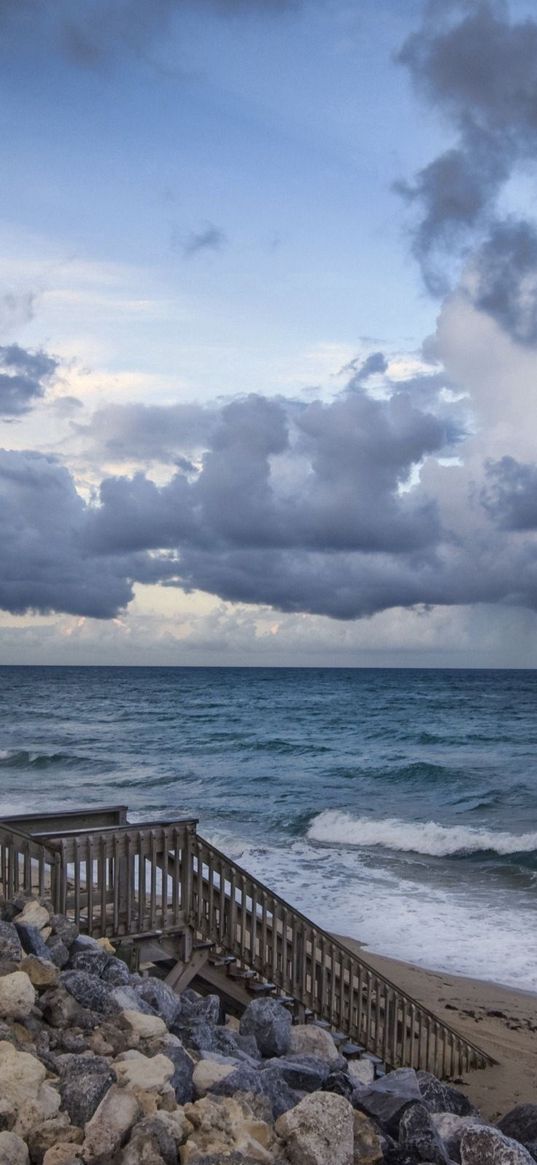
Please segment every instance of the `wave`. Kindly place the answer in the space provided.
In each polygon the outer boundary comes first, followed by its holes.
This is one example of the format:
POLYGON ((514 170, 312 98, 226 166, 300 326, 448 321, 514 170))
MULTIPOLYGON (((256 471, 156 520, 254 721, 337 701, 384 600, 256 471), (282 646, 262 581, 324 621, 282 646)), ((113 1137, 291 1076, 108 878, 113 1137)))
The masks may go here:
POLYGON ((432 821, 421 823, 404 821, 392 817, 379 820, 357 817, 340 810, 324 810, 311 821, 306 835, 309 840, 327 843, 368 847, 376 846, 403 852, 413 852, 431 856, 445 857, 478 853, 493 853, 504 855, 537 851, 537 832, 515 835, 510 833, 466 826, 444 826, 432 821))
POLYGON ((46 768, 54 766, 71 767, 84 766, 91 762, 86 758, 71 754, 58 752, 48 753, 33 752, 23 749, 18 750, 0 750, 0 768, 46 768))

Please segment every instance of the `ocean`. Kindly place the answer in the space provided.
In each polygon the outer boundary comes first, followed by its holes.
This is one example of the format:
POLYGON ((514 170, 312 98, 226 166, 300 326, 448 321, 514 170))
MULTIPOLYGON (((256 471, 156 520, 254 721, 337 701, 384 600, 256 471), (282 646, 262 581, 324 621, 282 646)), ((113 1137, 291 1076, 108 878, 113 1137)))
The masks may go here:
POLYGON ((373 950, 431 968, 478 977, 537 992, 537 671, 476 670, 0 667, 0 814, 125 802, 135 819, 197 817, 201 833, 315 920, 336 933, 356 937, 373 950))

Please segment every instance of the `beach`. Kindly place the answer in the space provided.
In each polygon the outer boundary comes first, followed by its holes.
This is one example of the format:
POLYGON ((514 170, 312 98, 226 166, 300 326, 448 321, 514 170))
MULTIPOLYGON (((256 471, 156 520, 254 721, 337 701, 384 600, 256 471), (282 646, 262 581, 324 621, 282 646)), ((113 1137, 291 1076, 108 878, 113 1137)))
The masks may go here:
POLYGON ((463 1077, 465 1092, 486 1119, 495 1120, 519 1104, 537 1102, 537 995, 479 980, 430 970, 370 952, 351 939, 342 936, 341 941, 364 957, 372 967, 385 975, 469 1039, 476 1042, 499 1063, 494 1067, 469 1073, 463 1077))

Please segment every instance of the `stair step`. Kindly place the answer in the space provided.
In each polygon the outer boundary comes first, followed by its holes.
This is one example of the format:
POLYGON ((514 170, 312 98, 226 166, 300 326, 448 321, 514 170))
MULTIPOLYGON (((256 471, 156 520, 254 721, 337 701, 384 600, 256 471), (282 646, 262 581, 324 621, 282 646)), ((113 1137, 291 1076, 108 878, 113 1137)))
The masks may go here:
POLYGON ((193 942, 193 950, 213 950, 215 947, 215 942, 210 940, 203 940, 193 942))
POLYGON ((254 970, 241 968, 236 966, 230 965, 228 969, 228 974, 230 978, 245 980, 249 980, 256 977, 256 973, 254 970))
POLYGON ((279 1003, 286 1007, 294 1007, 297 1001, 294 996, 286 995, 281 995, 277 997, 279 1003))
POLYGON ((277 989, 275 984, 259 982, 247 982, 247 988, 250 993, 258 995, 265 994, 272 994, 277 989))
POLYGON ((236 957, 229 955, 215 955, 209 957, 209 963, 215 967, 228 967, 236 963, 236 957))
POLYGON ((348 1041, 340 1046, 339 1050, 341 1054, 345 1055, 348 1059, 359 1058, 364 1051, 364 1047, 351 1041, 348 1041))
POLYGON ((380 1064, 375 1066, 375 1079, 379 1079, 385 1076, 387 1072, 386 1066, 384 1064, 380 1064))
POLYGON ((362 1058, 370 1061, 375 1067, 379 1066, 383 1066, 383 1062, 381 1057, 369 1052, 364 1052, 363 1056, 362 1058))
POLYGON ((342 1032, 337 1030, 335 1031, 331 1031, 330 1033, 336 1045, 340 1045, 346 1042, 347 1036, 342 1032))
POLYGON ((318 1019, 314 1019, 312 1022, 313 1026, 321 1028, 323 1030, 330 1030, 330 1025, 327 1020, 318 1019))

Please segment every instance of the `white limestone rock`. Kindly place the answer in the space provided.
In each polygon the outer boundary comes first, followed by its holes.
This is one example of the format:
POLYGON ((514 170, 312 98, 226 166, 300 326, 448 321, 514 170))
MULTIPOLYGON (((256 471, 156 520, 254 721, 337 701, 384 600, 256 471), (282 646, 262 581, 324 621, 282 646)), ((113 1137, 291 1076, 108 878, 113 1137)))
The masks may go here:
POLYGON ((29 1161, 29 1156, 28 1149, 23 1139, 12 1131, 2 1131, 0 1134, 0 1165, 28 1165, 29 1161))
POLYGON ((278 1118, 275 1127, 277 1135, 283 1139, 290 1165, 354 1165, 354 1113, 351 1105, 346 1099, 333 1093, 316 1092, 307 1096, 294 1107, 278 1118))
POLYGON ((60 1107, 61 1098, 58 1091, 45 1081, 46 1070, 43 1064, 35 1057, 27 1053, 17 1051, 9 1041, 0 1041, 0 1096, 14 1108, 17 1115, 13 1131, 19 1135, 24 1136, 41 1123, 56 1115, 60 1107))
POLYGON ((85 1137, 82 1148, 82 1159, 88 1165, 94 1165, 114 1156, 124 1143, 130 1130, 140 1115, 139 1102, 132 1092, 114 1084, 108 1091, 85 1128, 85 1137))
POLYGON ((335 1063, 339 1061, 339 1054, 335 1043, 331 1035, 327 1030, 311 1025, 300 1024, 292 1027, 290 1035, 290 1053, 311 1056, 325 1061, 329 1063, 335 1063))
POLYGON ((174 1073, 174 1066, 170 1059, 161 1053, 153 1057, 146 1057, 140 1053, 129 1056, 127 1052, 122 1059, 114 1061, 113 1068, 119 1085, 131 1091, 139 1090, 144 1092, 161 1093, 169 1083, 174 1073))
POLYGON ((29 1015, 35 1003, 36 993, 27 973, 23 971, 15 971, 0 978, 0 1017, 7 1019, 23 1019, 29 1015))
POLYGON ((141 1039, 149 1039, 168 1034, 165 1023, 160 1017, 146 1014, 132 1009, 128 1009, 120 1012, 118 1019, 118 1026, 125 1030, 134 1048, 141 1039))
POLYGON ((194 1070, 193 1075, 193 1082, 196 1099, 202 1098, 217 1084, 236 1070, 237 1063, 223 1063, 208 1059, 204 1059, 199 1061, 194 1070))

